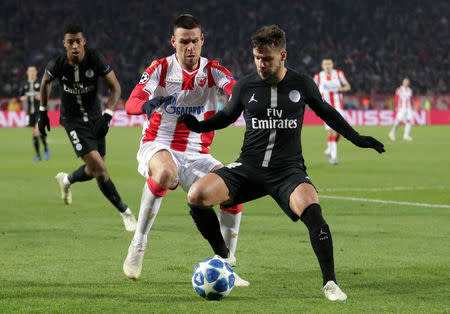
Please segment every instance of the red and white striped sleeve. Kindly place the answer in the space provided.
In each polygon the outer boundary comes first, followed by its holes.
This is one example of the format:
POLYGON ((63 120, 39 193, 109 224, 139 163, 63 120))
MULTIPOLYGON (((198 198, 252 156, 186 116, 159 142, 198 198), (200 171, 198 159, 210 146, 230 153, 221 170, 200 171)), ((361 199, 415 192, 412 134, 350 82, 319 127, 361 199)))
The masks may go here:
POLYGON ((316 73, 318 74, 315 74, 313 78, 317 86, 319 85, 320 81, 320 73, 316 73))
POLYGON ((349 83, 344 73, 340 70, 336 71, 338 72, 338 76, 339 80, 342 85, 346 85, 349 84, 349 83))
POLYGON ((235 85, 236 81, 232 74, 229 70, 222 66, 215 60, 208 62, 207 66, 208 72, 208 86, 211 87, 215 85, 222 90, 229 96, 231 95, 233 86, 235 85))
POLYGON ((398 110, 399 106, 400 89, 401 88, 397 88, 395 94, 394 98, 394 102, 395 110, 398 110))
POLYGON ((142 106, 153 94, 158 85, 165 86, 165 74, 167 71, 167 62, 166 58, 162 58, 164 59, 154 60, 151 64, 143 73, 139 82, 135 87, 131 93, 125 105, 125 109, 128 115, 138 115, 143 114, 142 106))

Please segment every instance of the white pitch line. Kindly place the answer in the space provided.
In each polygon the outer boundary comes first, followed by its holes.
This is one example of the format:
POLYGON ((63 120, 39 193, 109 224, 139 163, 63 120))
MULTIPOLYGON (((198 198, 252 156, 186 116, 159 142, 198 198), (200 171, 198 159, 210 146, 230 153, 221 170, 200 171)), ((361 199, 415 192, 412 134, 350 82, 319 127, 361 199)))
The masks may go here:
POLYGON ((358 201, 365 202, 381 203, 388 204, 409 205, 410 206, 429 207, 442 208, 450 208, 450 205, 433 204, 421 203, 405 202, 393 201, 385 200, 371 199, 361 198, 347 197, 339 196, 323 195, 319 195, 319 199, 320 198, 339 199, 344 200, 358 201))
POLYGON ((348 191, 367 191, 371 192, 386 191, 404 191, 409 190, 407 191, 420 190, 441 190, 450 189, 450 186, 398 186, 394 187, 372 188, 327 188, 319 189, 319 191, 330 192, 334 192, 339 191, 343 192, 348 191))

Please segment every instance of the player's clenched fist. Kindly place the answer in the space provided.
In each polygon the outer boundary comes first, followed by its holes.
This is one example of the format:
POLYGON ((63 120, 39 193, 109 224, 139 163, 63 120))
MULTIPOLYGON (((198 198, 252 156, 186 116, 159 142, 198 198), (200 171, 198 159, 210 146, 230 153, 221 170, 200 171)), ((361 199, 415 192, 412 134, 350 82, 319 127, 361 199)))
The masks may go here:
POLYGON ((177 99, 173 96, 156 96, 151 99, 146 101, 142 106, 142 111, 147 114, 147 119, 150 119, 150 117, 154 110, 166 103, 171 103, 175 101, 177 99))
POLYGON ((112 110, 106 110, 104 114, 101 117, 95 124, 94 128, 94 132, 97 137, 97 138, 101 138, 105 137, 108 132, 109 128, 109 124, 112 118, 113 114, 112 110))
POLYGON ((200 123, 195 116, 189 114, 185 114, 178 117, 177 122, 180 123, 184 123, 188 129, 194 132, 201 133, 202 133, 202 129, 201 128, 200 123))
POLYGON ((41 134, 41 135, 45 136, 47 135, 45 129, 46 127, 49 132, 50 130, 50 122, 48 117, 47 110, 41 110, 39 113, 39 115, 38 128, 41 134))
POLYGON ((381 154, 381 153, 385 152, 384 145, 380 142, 374 138, 370 136, 365 136, 359 135, 356 137, 351 139, 351 142, 355 145, 359 147, 366 148, 372 148, 374 149, 381 154))

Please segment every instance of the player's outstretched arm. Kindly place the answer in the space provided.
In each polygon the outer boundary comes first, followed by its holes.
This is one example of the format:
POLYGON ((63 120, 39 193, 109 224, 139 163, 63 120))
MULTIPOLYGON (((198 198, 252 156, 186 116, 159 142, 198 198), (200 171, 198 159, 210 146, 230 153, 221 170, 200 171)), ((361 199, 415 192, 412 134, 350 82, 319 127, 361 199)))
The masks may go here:
POLYGON ((209 118, 202 121, 198 121, 196 117, 192 115, 188 114, 182 115, 178 118, 178 123, 184 123, 189 130, 199 133, 203 133, 224 128, 236 121, 239 117, 244 108, 240 100, 240 92, 242 84, 242 81, 238 81, 233 87, 233 97, 231 95, 228 103, 223 110, 218 112, 209 118))
POLYGON ((176 102, 176 97, 174 96, 156 96, 152 98, 147 100, 142 104, 141 109, 147 116, 147 119, 150 119, 151 114, 155 111, 154 110, 161 106, 165 106, 176 102))
POLYGON ((102 77, 104 81, 110 89, 110 93, 106 105, 105 104, 106 109, 102 117, 98 120, 94 126, 94 132, 98 138, 102 138, 106 136, 106 135, 109 130, 109 124, 113 116, 113 114, 119 100, 121 93, 121 88, 119 83, 115 75, 114 71, 111 70, 109 73, 102 77))
POLYGON ((38 128, 42 136, 47 136, 45 129, 47 128, 47 131, 50 131, 50 122, 48 117, 47 110, 48 99, 51 93, 52 83, 52 77, 45 71, 41 82, 40 93, 41 102, 39 110, 39 115, 40 117, 38 123, 38 128))
POLYGON ((348 124, 342 116, 330 105, 323 100, 313 80, 309 78, 310 79, 306 79, 306 85, 305 89, 307 102, 313 111, 329 125, 333 129, 342 135, 358 147, 367 148, 372 148, 379 153, 385 152, 384 145, 373 137, 369 136, 362 136, 348 124))
POLYGON ((355 145, 359 147, 366 148, 373 148, 379 153, 385 152, 384 145, 380 142, 374 138, 370 136, 365 136, 361 135, 349 125, 341 115, 331 106, 325 103, 327 106, 321 106, 318 108, 313 109, 319 117, 320 117, 333 129, 342 135, 350 141, 355 145))
POLYGON ((225 128, 236 120, 231 118, 224 113, 224 111, 219 111, 214 115, 206 120, 200 121, 194 116, 189 114, 185 114, 180 116, 177 121, 179 123, 184 123, 188 129, 194 132, 201 133, 209 132, 215 130, 225 128))

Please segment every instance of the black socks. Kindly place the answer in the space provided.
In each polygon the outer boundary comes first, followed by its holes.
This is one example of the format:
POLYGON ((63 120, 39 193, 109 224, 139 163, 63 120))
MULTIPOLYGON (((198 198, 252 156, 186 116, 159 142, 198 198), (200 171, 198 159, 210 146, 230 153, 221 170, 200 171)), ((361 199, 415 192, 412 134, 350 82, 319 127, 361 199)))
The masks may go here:
POLYGON ((121 212, 125 212, 128 207, 121 199, 113 183, 109 178, 107 182, 101 182, 97 181, 99 187, 102 192, 115 207, 121 212))
POLYGON ((40 157, 39 144, 39 140, 37 136, 33 136, 33 145, 36 153, 37 154, 35 155, 40 157))
POLYGON ((41 140, 44 146, 44 150, 45 152, 48 151, 48 148, 46 140, 46 136, 41 135, 40 138, 41 136, 41 140))
MULTIPOLYGON (((109 178, 107 182, 102 182, 96 181, 100 189, 105 196, 121 213, 125 212, 128 207, 121 199, 112 181, 109 178)), ((68 179, 71 184, 76 182, 80 182, 87 181, 94 178, 90 176, 85 172, 86 165, 82 165, 82 166, 68 175, 68 179)))
POLYGON ((94 177, 87 175, 85 171, 86 165, 82 165, 80 168, 74 171, 68 175, 68 179, 71 184, 75 183, 76 182, 81 182, 90 180, 94 177))
POLYGON ((219 221, 215 212, 211 206, 201 206, 195 205, 188 203, 188 206, 191 208, 190 213, 198 229, 203 236, 210 244, 213 249, 214 253, 222 257, 223 258, 227 258, 229 255, 229 251, 226 245, 220 230, 220 226, 219 221))
POLYGON ((312 247, 318 259, 321 269, 323 277, 323 286, 330 280, 336 282, 334 267, 333 249, 331 233, 329 227, 323 217, 321 212, 321 208, 319 204, 312 204, 306 208, 300 218, 307 227, 309 231, 310 239, 312 247))

